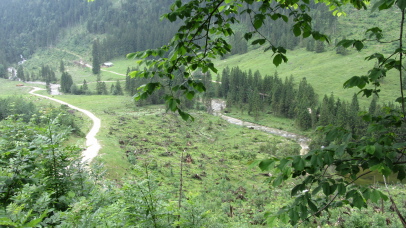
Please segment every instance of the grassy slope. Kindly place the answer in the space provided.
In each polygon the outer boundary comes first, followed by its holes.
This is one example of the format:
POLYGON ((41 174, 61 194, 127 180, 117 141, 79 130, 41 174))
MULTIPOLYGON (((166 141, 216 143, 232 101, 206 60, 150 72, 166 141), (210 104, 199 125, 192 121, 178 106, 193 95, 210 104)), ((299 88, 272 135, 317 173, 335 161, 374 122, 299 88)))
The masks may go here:
MULTIPOLYGON (((373 66, 374 62, 365 62, 364 58, 367 52, 352 52, 348 55, 344 56, 336 54, 334 49, 323 53, 314 53, 306 51, 302 49, 292 51, 288 51, 289 62, 281 65, 277 68, 272 63, 272 52, 264 52, 260 48, 242 55, 235 55, 223 60, 217 60, 215 63, 220 71, 226 67, 238 67, 243 70, 247 71, 250 69, 254 71, 257 70, 263 75, 273 75, 276 71, 281 78, 288 77, 292 75, 295 79, 297 85, 304 76, 313 87, 321 100, 326 93, 328 95, 332 93, 337 97, 350 101, 354 93, 359 91, 356 89, 343 89, 343 83, 353 76, 366 74, 369 69, 373 66)), ((383 91, 381 95, 381 100, 385 101, 389 101, 398 96, 395 89, 399 86, 398 77, 390 73, 383 83, 383 91)), ((369 101, 362 99, 361 104, 368 105, 369 101)))

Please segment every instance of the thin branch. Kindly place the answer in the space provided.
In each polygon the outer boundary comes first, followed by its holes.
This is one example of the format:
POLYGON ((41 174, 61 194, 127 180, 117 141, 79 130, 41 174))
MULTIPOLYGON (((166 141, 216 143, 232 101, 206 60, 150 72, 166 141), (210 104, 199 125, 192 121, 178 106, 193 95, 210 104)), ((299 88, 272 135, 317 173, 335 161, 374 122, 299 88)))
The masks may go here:
MULTIPOLYGON (((305 219, 301 221, 298 225, 299 225, 310 218, 321 212, 327 208, 327 207, 331 205, 332 201, 333 203, 334 201, 337 197, 339 193, 337 192, 334 196, 326 205, 321 208, 316 212, 312 214, 305 219)), ((353 180, 346 185, 346 187, 351 184, 353 183, 361 177, 366 175, 372 172, 373 171, 369 171, 359 176, 354 180, 353 180)))
POLYGON ((386 187, 387 192, 389 196, 390 201, 392 202, 392 206, 393 206, 398 216, 401 221, 403 226, 406 228, 406 221, 404 217, 402 215, 398 209, 396 204, 393 199, 391 195, 388 187, 387 184, 386 180, 385 175, 383 175, 383 179, 386 187))
MULTIPOLYGON (((402 9, 402 16, 400 28, 399 42, 400 54, 400 66, 402 66, 403 54, 403 50, 402 52, 403 46, 403 29, 405 17, 405 11, 406 10, 402 9)), ((405 103, 403 91, 403 78, 402 69, 399 70, 400 83, 401 101, 402 109, 404 119, 406 116, 405 107, 405 103)))

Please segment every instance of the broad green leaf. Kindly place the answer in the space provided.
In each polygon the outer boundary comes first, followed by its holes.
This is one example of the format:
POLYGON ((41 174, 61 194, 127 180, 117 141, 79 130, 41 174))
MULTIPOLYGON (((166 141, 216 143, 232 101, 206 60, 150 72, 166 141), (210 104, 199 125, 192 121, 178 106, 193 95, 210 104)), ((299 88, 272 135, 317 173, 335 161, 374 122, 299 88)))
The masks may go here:
POLYGON ((281 184, 283 180, 283 176, 279 175, 273 182, 273 184, 272 182, 273 187, 277 187, 281 184))
POLYGON ((321 189, 322 188, 320 184, 319 186, 318 186, 313 190, 312 194, 313 196, 317 194, 321 189))
POLYGON ((330 190, 330 186, 328 182, 323 182, 322 181, 321 186, 323 190, 323 193, 327 196, 329 196, 332 192, 330 190))
POLYGON ((244 37, 246 41, 247 41, 252 38, 252 32, 248 32, 244 34, 244 37))
POLYGON ((300 191, 304 190, 305 186, 304 184, 299 184, 295 186, 291 191, 291 196, 292 196, 296 195, 298 191, 300 191))
POLYGON ((373 145, 367 145, 366 148, 366 152, 372 155, 375 153, 375 146, 373 145))
POLYGON ((293 32, 296 37, 300 36, 301 34, 301 30, 299 25, 297 24, 293 26, 293 32))
POLYGON ((403 168, 398 171, 397 179, 401 181, 404 179, 405 179, 406 175, 405 169, 403 168))
POLYGON ((265 43, 267 41, 264 39, 258 39, 256 40, 255 40, 250 44, 254 45, 258 44, 261 45, 265 43))
POLYGON ((345 195, 346 191, 346 187, 343 183, 339 183, 341 184, 338 184, 337 189, 339 195, 345 195))
POLYGON ((268 217, 267 218, 267 223, 268 227, 276 227, 277 217, 278 216, 270 216, 268 217))
POLYGON ((347 80, 344 84, 344 88, 351 88, 355 86, 356 86, 361 89, 363 89, 368 82, 368 78, 364 77, 354 76, 351 79, 347 80))
POLYGON ((296 207, 295 208, 291 208, 289 212, 289 216, 291 220, 291 224, 294 225, 296 224, 299 219, 300 219, 299 214, 296 207))
POLYGON ((293 161, 292 164, 295 169, 300 171, 304 170, 305 164, 304 158, 303 160, 301 157, 302 156, 295 156, 293 161))
POLYGON ((394 101, 401 104, 405 102, 406 102, 406 98, 405 97, 401 98, 403 97, 399 97, 394 101))
POLYGON ((370 200, 375 203, 379 203, 377 202, 381 199, 381 195, 380 191, 379 191, 375 189, 374 188, 371 192, 370 196, 370 200))
POLYGON ((317 206, 310 200, 308 200, 308 203, 309 207, 313 212, 317 212, 318 210, 317 206))
POLYGON ((177 104, 177 103, 173 97, 167 100, 168 107, 170 110, 174 112, 175 111, 178 109, 177 104))
POLYGON ((280 161, 280 162, 278 166, 277 165, 278 169, 283 170, 286 166, 289 161, 288 159, 284 158, 280 161))
POLYGON ((181 117, 184 121, 186 121, 190 119, 192 121, 194 121, 194 119, 191 115, 187 113, 182 111, 183 110, 178 109, 178 112, 181 117))
POLYGON ((276 66, 279 66, 282 62, 282 55, 280 54, 276 54, 273 60, 273 64, 276 66))
POLYGON ((272 159, 265 159, 267 160, 263 160, 259 163, 259 167, 262 171, 266 171, 272 169, 274 166, 275 161, 272 159))
POLYGON ((396 3, 398 7, 402 10, 404 10, 406 7, 406 0, 397 0, 396 3))
POLYGON ((192 100, 194 98, 195 92, 193 91, 188 91, 186 94, 187 99, 192 100))
POLYGON ((130 53, 126 55, 127 60, 128 59, 131 59, 135 57, 137 53, 130 53))
POLYGON ((354 47, 359 51, 362 50, 364 46, 363 42, 358 40, 359 41, 355 41, 354 43, 354 47))
POLYGON ((300 216, 302 220, 306 219, 308 214, 308 211, 306 206, 302 204, 299 206, 300 210, 300 216))
POLYGON ((258 28, 262 27, 264 19, 265 19, 265 16, 262 14, 257 14, 254 16, 254 20, 253 25, 255 29, 260 29, 258 28))
POLYGON ((353 197, 353 205, 358 208, 361 209, 362 207, 366 207, 366 203, 364 199, 359 192, 356 192, 353 197))

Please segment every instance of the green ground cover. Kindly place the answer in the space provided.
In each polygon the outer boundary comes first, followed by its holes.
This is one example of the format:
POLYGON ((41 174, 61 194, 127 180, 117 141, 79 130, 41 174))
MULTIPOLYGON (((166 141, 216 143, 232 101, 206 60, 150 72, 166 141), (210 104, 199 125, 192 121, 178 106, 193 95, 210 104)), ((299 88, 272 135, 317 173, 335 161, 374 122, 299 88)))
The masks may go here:
MULTIPOLYGON (((257 70, 263 75, 273 75, 276 71, 281 78, 293 76, 297 85, 304 76, 311 85, 319 96, 319 100, 322 100, 325 94, 329 95, 333 93, 335 97, 349 101, 351 101, 353 94, 359 91, 356 89, 343 89, 343 83, 353 76, 361 75, 365 75, 370 68, 374 66, 374 62, 363 61, 368 52, 352 52, 348 55, 344 56, 336 54, 334 50, 330 50, 323 53, 317 53, 309 52, 303 49, 288 51, 287 56, 290 60, 276 68, 272 63, 272 52, 265 52, 261 49, 257 49, 245 54, 239 55, 235 55, 223 60, 216 60, 214 65, 218 66, 219 72, 226 67, 232 68, 237 66, 242 70, 247 71, 251 69, 253 72, 257 70)), ((393 98, 401 96, 397 93, 399 85, 398 75, 394 75, 390 73, 382 82, 382 91, 379 98, 383 102, 393 101, 393 98)), ((368 106, 371 100, 360 97, 360 104, 364 106, 368 106)))

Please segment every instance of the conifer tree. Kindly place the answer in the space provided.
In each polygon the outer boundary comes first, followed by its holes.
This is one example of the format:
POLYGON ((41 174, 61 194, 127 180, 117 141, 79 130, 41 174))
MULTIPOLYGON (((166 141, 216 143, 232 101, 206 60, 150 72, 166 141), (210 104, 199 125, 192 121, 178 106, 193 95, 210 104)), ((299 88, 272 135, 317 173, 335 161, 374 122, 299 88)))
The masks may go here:
POLYGON ((25 79, 24 70, 22 65, 20 65, 17 69, 17 79, 18 77, 21 81, 25 81, 25 79))
POLYGON ((377 97, 375 94, 372 99, 368 110, 371 115, 374 115, 376 113, 377 109, 377 97))
POLYGON ((317 41, 315 45, 315 48, 314 49, 316 53, 320 53, 325 52, 325 46, 324 42, 317 41))
POLYGON ((70 93, 71 91, 71 87, 73 83, 73 82, 72 78, 70 74, 66 72, 63 72, 61 78, 61 87, 60 87, 62 92, 65 93, 70 93))
POLYGON ((60 65, 59 69, 62 74, 65 70, 65 68, 63 60, 60 61, 60 65))
POLYGON ((124 94, 119 80, 117 80, 114 88, 113 95, 122 95, 124 94))
POLYGON ((101 63, 100 58, 100 52, 99 48, 100 45, 98 39, 97 39, 93 41, 92 52, 92 70, 93 74, 100 74, 100 67, 101 63))
POLYGON ((84 79, 82 87, 83 91, 87 91, 88 89, 88 85, 86 80, 84 79))

